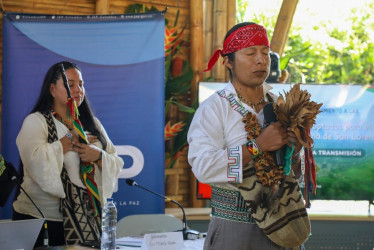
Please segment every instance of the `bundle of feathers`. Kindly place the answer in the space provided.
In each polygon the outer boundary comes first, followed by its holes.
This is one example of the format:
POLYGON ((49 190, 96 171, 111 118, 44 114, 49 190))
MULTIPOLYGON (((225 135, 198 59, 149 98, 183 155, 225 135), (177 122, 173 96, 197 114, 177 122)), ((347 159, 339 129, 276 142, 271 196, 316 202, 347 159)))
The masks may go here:
MULTIPOLYGON (((283 171, 280 170, 275 163, 272 154, 269 152, 264 152, 254 160, 254 166, 256 169, 256 175, 259 180, 263 186, 270 186, 272 187, 279 184, 281 179, 283 178, 283 171)), ((245 129, 248 134, 247 137, 248 141, 255 138, 259 136, 261 132, 261 128, 258 122, 257 116, 251 113, 252 112, 247 112, 246 116, 242 120, 245 124, 245 129)))
MULTIPOLYGON (((320 107, 323 105, 310 100, 311 95, 305 90, 300 90, 300 84, 295 84, 290 91, 280 95, 276 103, 273 104, 274 112, 284 128, 290 128, 295 134, 300 144, 304 146, 305 156, 305 174, 304 178, 305 184, 305 196, 308 208, 310 206, 309 199, 309 193, 313 190, 314 194, 316 190, 316 168, 312 152, 313 140, 310 135, 310 131, 315 123, 315 119, 320 112, 320 107), (311 187, 312 183, 314 188, 311 187)), ((256 170, 257 179, 262 183, 263 189, 257 194, 253 203, 254 207, 258 206, 272 208, 270 207, 278 207, 274 205, 278 200, 278 192, 283 179, 285 176, 282 169, 278 169, 274 161, 274 156, 269 152, 262 152, 264 153, 254 159, 254 166, 256 170)), ((248 140, 258 137, 261 132, 261 128, 255 115, 249 111, 243 119, 248 140)))
POLYGON ((281 94, 275 104, 274 102, 273 108, 279 122, 280 121, 284 128, 290 128, 295 134, 300 144, 304 147, 305 162, 304 183, 305 181, 304 198, 306 202, 306 207, 310 207, 310 193, 316 194, 317 183, 316 168, 316 164, 314 160, 312 149, 313 145, 313 140, 310 135, 311 130, 315 122, 316 116, 321 112, 320 109, 322 103, 317 104, 316 102, 310 100, 311 95, 305 90, 300 90, 300 84, 295 84, 289 92, 285 92, 285 99, 281 94))
POLYGON ((311 95, 305 90, 300 90, 300 84, 295 84, 289 92, 285 92, 285 97, 284 99, 281 93, 276 103, 273 105, 275 114, 276 114, 278 121, 280 121, 284 128, 290 128, 295 133, 298 140, 305 148, 311 148, 311 145, 313 145, 313 140, 310 136, 309 132, 315 123, 316 116, 321 112, 320 109, 322 103, 318 104, 315 102, 310 100, 311 95))

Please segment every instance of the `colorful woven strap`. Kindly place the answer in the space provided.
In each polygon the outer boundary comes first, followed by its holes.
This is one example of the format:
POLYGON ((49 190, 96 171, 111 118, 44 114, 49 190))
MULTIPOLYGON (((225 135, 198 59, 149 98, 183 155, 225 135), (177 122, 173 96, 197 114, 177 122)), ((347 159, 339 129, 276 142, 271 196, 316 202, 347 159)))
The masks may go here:
MULTIPOLYGON (((304 179, 305 183, 304 192, 304 197, 306 201, 306 207, 309 208, 311 204, 310 203, 310 193, 316 194, 317 183, 316 180, 316 166, 312 150, 312 144, 308 141, 309 147, 310 148, 304 148, 305 154, 305 174, 304 179)), ((305 132, 309 135, 310 135, 310 130, 306 130, 305 132)))
MULTIPOLYGON (((90 199, 94 208, 94 214, 96 217, 99 213, 97 204, 100 200, 97 185, 94 180, 95 167, 93 162, 86 162, 80 161, 80 177, 82 181, 85 185, 87 189, 90 199)), ((79 119, 79 112, 74 98, 69 97, 67 103, 67 116, 70 121, 73 125, 73 129, 77 132, 82 142, 89 145, 88 139, 83 129, 83 127, 79 119)))
MULTIPOLYGON (((99 194, 96 182, 94 180, 95 171, 95 167, 93 162, 86 162, 80 161, 80 178, 86 187, 87 188, 87 192, 90 198, 92 205, 94 209, 94 216, 99 215, 98 205, 100 201, 99 194)), ((89 144, 87 137, 83 129, 83 127, 78 117, 79 115, 74 98, 69 98, 67 102, 67 113, 68 121, 67 123, 61 118, 57 112, 52 111, 53 115, 70 129, 74 129, 83 143, 89 144)))

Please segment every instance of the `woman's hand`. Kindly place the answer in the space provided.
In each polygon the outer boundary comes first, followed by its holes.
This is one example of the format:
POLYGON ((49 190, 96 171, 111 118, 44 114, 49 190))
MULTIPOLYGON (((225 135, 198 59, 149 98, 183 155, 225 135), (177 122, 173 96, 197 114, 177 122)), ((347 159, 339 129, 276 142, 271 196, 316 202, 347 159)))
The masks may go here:
POLYGON ((94 135, 90 132, 85 132, 89 143, 92 144, 98 142, 97 136, 94 135))
POLYGON ((81 160, 85 162, 94 162, 98 160, 100 156, 101 152, 101 149, 92 144, 87 144, 73 141, 73 146, 72 150, 78 153, 79 155, 81 160))
POLYGON ((67 152, 72 150, 73 146, 72 140, 70 136, 66 135, 67 136, 62 137, 60 140, 61 143, 63 148, 63 154, 67 153, 67 152))

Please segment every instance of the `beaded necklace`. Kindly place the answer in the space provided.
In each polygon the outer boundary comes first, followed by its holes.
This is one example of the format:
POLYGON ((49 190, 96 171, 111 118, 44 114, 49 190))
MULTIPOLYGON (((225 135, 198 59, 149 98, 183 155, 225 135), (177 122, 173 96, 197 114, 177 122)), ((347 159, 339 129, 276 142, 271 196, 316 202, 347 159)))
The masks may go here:
POLYGON ((256 110, 256 106, 257 106, 266 102, 265 98, 263 97, 261 98, 259 102, 255 103, 251 102, 245 98, 241 96, 242 95, 237 92, 238 97, 240 101, 245 103, 249 106, 253 108, 255 110, 256 110))
POLYGON ((65 125, 69 130, 72 130, 73 128, 73 124, 71 121, 70 124, 66 122, 65 121, 57 112, 52 109, 51 108, 51 112, 55 118, 65 125))

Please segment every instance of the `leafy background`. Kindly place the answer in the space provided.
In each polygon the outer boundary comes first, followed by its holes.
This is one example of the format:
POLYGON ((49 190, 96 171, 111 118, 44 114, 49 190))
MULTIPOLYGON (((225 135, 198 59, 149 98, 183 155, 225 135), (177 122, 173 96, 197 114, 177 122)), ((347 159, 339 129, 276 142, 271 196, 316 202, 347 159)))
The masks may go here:
MULTIPOLYGON (((294 82, 324 84, 334 84, 338 83, 345 84, 363 84, 374 83, 374 1, 370 0, 344 1, 324 0, 316 0, 312 1, 299 1, 295 13, 283 57, 292 57, 287 68, 289 75, 287 82, 294 82)), ((269 38, 271 39, 282 1, 278 0, 266 0, 262 1, 246 0, 237 0, 237 21, 252 21, 264 25, 269 32, 269 38)))

